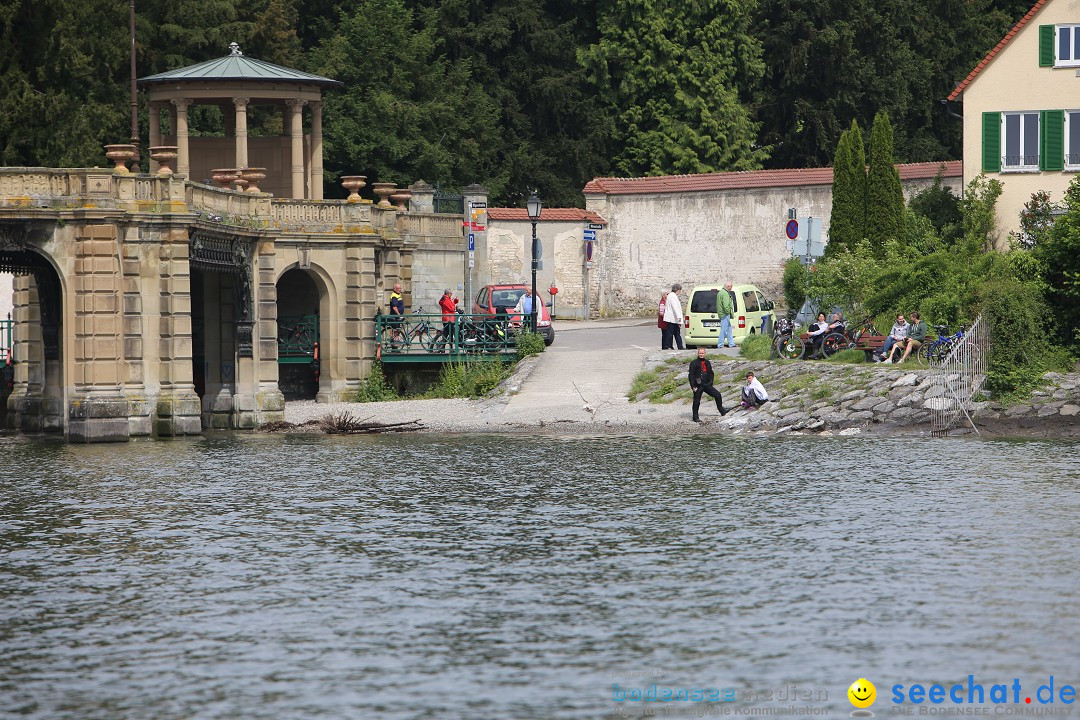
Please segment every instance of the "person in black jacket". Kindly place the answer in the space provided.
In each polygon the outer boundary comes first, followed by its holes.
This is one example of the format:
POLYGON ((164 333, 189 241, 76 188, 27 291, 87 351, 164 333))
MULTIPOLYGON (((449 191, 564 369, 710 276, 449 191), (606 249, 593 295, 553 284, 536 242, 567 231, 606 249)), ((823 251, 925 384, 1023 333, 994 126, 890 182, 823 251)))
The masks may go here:
POLYGON ((706 357, 706 351, 705 347, 699 347, 697 357, 689 365, 689 382, 693 392, 692 419, 696 422, 701 422, 698 415, 702 394, 707 394, 715 399, 717 408, 722 417, 727 413, 723 406, 722 396, 713 386, 714 374, 711 363, 706 357))

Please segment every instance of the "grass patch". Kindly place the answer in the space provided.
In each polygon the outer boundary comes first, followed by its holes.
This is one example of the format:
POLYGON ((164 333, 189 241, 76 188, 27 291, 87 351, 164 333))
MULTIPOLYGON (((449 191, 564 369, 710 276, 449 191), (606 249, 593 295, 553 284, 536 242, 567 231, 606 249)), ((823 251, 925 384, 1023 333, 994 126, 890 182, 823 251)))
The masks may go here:
POLYGON ((635 377, 627 394, 628 399, 632 402, 636 401, 640 395, 659 380, 660 373, 658 369, 642 370, 635 377))
POLYGON ((377 360, 372 363, 371 370, 361 383, 357 391, 356 401, 361 403, 386 401, 400 399, 388 382, 382 368, 381 362, 377 360))
POLYGON ((862 350, 852 349, 846 349, 838 352, 827 358, 825 362, 844 364, 865 364, 865 355, 862 350))
POLYGON ((786 394, 794 393, 803 390, 812 386, 819 381, 818 376, 811 374, 803 374, 787 380, 783 383, 783 389, 786 394))
POLYGON ((754 334, 746 337, 741 345, 740 356, 746 359, 753 360, 769 360, 772 354, 772 337, 767 335, 754 334))
POLYGON ((678 383, 674 377, 668 377, 662 382, 658 388, 649 393, 648 397, 649 403, 660 404, 666 404, 674 401, 674 397, 666 397, 667 395, 675 393, 678 389, 678 383))
POLYGON ((448 363, 441 369, 438 382, 425 396, 432 398, 475 398, 484 396, 496 388, 500 382, 509 376, 511 365, 501 362, 463 362, 461 363, 448 363))
POLYGON ((829 386, 819 386, 812 391, 811 395, 811 399, 818 400, 830 398, 833 394, 833 389, 829 386))

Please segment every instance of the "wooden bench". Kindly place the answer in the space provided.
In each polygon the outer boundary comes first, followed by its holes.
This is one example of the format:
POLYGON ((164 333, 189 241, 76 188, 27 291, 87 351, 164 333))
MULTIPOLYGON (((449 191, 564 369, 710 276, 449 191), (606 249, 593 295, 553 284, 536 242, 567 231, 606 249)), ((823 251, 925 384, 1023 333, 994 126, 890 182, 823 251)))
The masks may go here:
POLYGON ((866 362, 872 362, 875 352, 879 352, 883 347, 888 335, 877 335, 863 334, 855 344, 854 348, 864 352, 866 362))

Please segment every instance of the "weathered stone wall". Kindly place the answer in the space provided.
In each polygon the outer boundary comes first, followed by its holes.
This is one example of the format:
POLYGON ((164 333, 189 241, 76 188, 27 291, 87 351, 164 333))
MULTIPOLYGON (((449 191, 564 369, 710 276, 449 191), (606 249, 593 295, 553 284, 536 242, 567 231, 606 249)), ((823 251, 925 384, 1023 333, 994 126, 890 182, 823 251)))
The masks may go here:
MULTIPOLYGON (((831 208, 831 185, 805 185, 797 186, 708 191, 641 194, 586 194, 586 207, 602 216, 610 224, 597 248, 599 255, 595 268, 600 314, 609 316, 653 313, 661 290, 678 281, 686 290, 696 285, 727 281, 756 284, 773 300, 782 302, 781 281, 783 264, 789 256, 784 228, 788 208, 798 208, 801 223, 809 216, 822 219, 822 238, 827 238, 831 208)), ((903 182, 907 197, 932 184, 931 178, 903 182)), ((958 193, 960 188, 959 177, 945 178, 945 184, 958 193)))
MULTIPOLYGON (((466 247, 464 239, 425 239, 417 244, 413 254, 413 271, 411 295, 405 298, 407 311, 411 312, 422 306, 425 312, 438 312, 438 300, 446 288, 450 288, 461 301, 463 309, 467 309, 465 305, 466 274, 465 259, 466 247)), ((388 309, 389 293, 392 289, 392 284, 387 284, 378 300, 385 313, 388 309)))

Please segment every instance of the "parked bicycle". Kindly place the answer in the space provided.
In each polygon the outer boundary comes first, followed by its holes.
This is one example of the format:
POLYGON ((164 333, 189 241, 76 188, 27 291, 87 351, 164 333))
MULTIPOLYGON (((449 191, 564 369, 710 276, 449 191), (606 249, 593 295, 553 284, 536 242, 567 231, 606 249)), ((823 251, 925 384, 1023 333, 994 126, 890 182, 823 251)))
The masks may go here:
POLYGON ((795 325, 790 319, 782 317, 777 319, 774 325, 774 332, 773 349, 776 356, 786 359, 797 359, 803 356, 805 348, 805 343, 795 332, 795 325))
POLYGON ((949 335, 947 325, 934 325, 934 329, 938 334, 938 339, 921 349, 919 355, 919 362, 940 362, 950 354, 954 348, 962 342, 967 329, 965 325, 960 325, 959 329, 954 335, 949 335))
MULTIPOLYGON (((383 348, 395 351, 407 351, 415 346, 427 351, 433 351, 436 336, 438 331, 424 317, 417 320, 412 319, 408 316, 389 316, 383 315, 383 348)), ((411 315, 419 315, 423 313, 423 307, 418 307, 411 315)))

